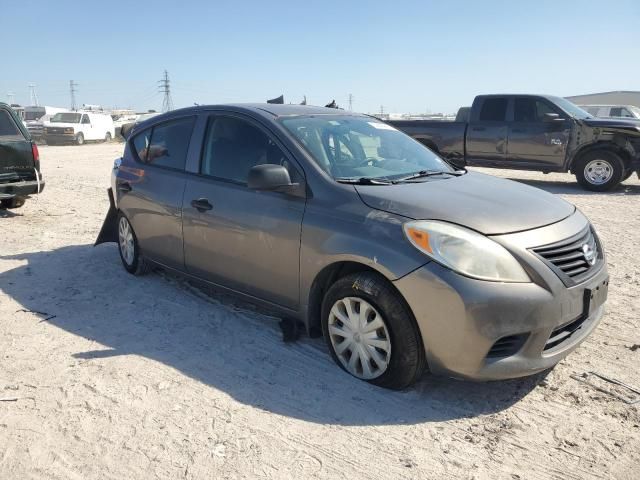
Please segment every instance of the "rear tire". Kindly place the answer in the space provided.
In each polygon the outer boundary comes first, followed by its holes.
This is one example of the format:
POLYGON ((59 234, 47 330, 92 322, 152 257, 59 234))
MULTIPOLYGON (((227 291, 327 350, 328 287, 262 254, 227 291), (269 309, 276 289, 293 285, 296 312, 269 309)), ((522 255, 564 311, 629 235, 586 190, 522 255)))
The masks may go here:
POLYGON ((0 207, 4 209, 14 209, 22 207, 25 203, 26 199, 23 197, 13 197, 15 198, 0 201, 0 207))
POLYGON ((578 183, 583 187, 588 190, 599 192, 607 191, 618 185, 623 179, 625 172, 623 160, 617 154, 610 150, 602 149, 596 149, 588 152, 581 156, 576 162, 573 168, 578 183))
POLYGON ((75 138, 75 143, 78 145, 83 145, 85 142, 84 136, 82 133, 78 133, 75 138))
POLYGON ((341 368, 357 378, 382 387, 393 389, 404 389, 417 381, 424 371, 426 364, 425 354, 420 334, 411 311, 401 296, 383 276, 372 272, 359 272, 340 278, 328 290, 322 303, 322 329, 332 357, 341 368), (348 311, 346 305, 353 305, 354 319, 357 327, 352 330, 348 311), (357 352, 357 358, 350 367, 353 352, 357 352), (361 308, 366 308, 366 317, 360 317, 361 308), (379 326, 374 331, 367 327, 375 328, 374 322, 379 326), (372 343, 381 346, 372 348, 372 343))
POLYGON ((130 273, 137 276, 147 274, 151 269, 151 265, 141 254, 137 238, 133 229, 127 218, 122 213, 118 213, 118 245, 121 260, 125 269, 130 273))

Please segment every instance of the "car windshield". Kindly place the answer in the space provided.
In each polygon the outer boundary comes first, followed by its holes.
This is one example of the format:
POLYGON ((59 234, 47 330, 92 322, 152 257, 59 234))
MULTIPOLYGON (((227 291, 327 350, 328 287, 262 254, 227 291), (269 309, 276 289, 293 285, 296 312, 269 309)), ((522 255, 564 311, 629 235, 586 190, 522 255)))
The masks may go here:
POLYGON ((44 109, 43 111, 25 111, 24 114, 24 120, 29 121, 34 121, 39 120, 45 113, 44 109))
POLYGON ((563 98, 559 97, 548 97, 563 110, 568 113, 574 118, 583 119, 593 118, 593 115, 571 102, 563 98))
POLYGON ((335 178, 344 179, 358 179, 362 178, 392 180, 421 172, 454 172, 447 163, 421 144, 389 125, 373 118, 341 115, 320 115, 318 116, 300 116, 285 118, 281 121, 285 127, 309 153, 320 167, 335 178))
POLYGON ((81 114, 79 113, 56 113, 50 120, 51 123, 80 123, 81 114))

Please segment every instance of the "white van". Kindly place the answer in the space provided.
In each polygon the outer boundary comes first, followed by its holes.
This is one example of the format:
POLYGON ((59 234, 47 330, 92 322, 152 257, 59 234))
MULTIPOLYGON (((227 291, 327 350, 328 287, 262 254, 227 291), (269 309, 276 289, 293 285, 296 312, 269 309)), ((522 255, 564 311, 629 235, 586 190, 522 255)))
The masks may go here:
POLYGON ((596 117, 609 118, 619 118, 640 119, 640 108, 632 105, 579 105, 579 107, 596 117))
POLYGON ((109 142, 115 137, 114 124, 110 115, 78 111, 80 112, 63 112, 55 114, 44 125, 44 138, 49 145, 60 143, 73 143, 81 145, 88 141, 102 141, 109 142))

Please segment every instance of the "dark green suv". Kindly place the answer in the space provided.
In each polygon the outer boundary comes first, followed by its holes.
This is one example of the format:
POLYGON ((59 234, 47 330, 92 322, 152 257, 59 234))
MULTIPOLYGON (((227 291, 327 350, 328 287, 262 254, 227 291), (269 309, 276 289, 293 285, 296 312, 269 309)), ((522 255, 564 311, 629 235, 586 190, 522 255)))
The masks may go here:
POLYGON ((40 172, 39 152, 36 144, 32 141, 28 131, 11 107, 4 103, 0 103, 0 208, 17 208, 23 205, 26 199, 31 195, 41 193, 45 185, 40 172))

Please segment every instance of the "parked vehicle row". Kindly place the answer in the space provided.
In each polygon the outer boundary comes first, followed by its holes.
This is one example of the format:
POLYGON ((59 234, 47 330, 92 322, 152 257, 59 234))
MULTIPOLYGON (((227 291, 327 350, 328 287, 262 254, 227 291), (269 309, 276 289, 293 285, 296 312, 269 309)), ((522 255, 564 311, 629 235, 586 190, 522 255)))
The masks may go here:
POLYGON ((40 173, 40 165, 38 147, 32 140, 28 131, 18 116, 10 106, 4 103, 0 103, 0 207, 4 209, 21 207, 28 196, 42 192, 45 183, 40 173))
POLYGON ((109 142, 115 137, 115 133, 113 121, 110 115, 98 113, 86 112, 77 112, 61 112, 52 116, 49 121, 44 123, 44 138, 49 145, 54 145, 62 143, 73 143, 81 145, 88 141, 102 141, 109 142))
MULTIPOLYGON (((117 242, 123 267, 136 276, 157 265, 239 295, 285 317, 300 320, 311 335, 323 335, 334 361, 352 376, 381 386, 400 389, 413 383, 427 367, 433 373, 480 380, 518 377, 550 368, 577 347, 599 323, 607 295, 608 279, 604 249, 591 223, 574 206, 553 195, 522 184, 456 168, 397 129, 372 117, 324 108, 290 105, 259 104, 197 107, 173 111, 137 124, 126 140, 123 156, 115 161, 109 194, 111 206, 96 243, 117 242)), ((514 97, 491 106, 491 125, 475 134, 476 111, 469 125, 467 152, 491 153, 497 132, 509 129, 500 118, 502 110, 512 112, 514 97)), ((544 125, 563 125, 561 130, 542 128, 533 138, 548 136, 563 143, 547 148, 551 157, 568 142, 564 130, 583 125, 581 120, 534 106, 533 115, 555 114, 544 125)), ((535 130, 535 117, 524 127, 535 130)), ((522 139, 522 156, 528 152, 522 139)))
POLYGON ((387 123, 402 130, 455 164, 510 169, 535 170, 545 172, 571 172, 585 189, 596 191, 610 190, 635 172, 640 176, 640 122, 624 119, 605 119, 595 118, 569 101, 559 97, 535 95, 482 95, 476 97, 470 110, 461 112, 456 122, 417 120, 391 121, 387 123))
POLYGON ((623 118, 636 120, 640 120, 640 108, 632 105, 580 105, 578 106, 595 117, 608 118, 623 118))

